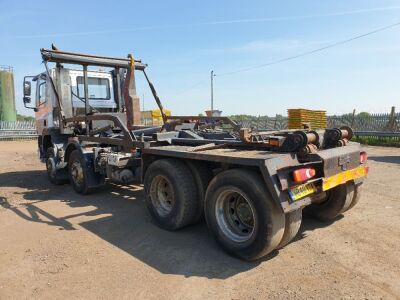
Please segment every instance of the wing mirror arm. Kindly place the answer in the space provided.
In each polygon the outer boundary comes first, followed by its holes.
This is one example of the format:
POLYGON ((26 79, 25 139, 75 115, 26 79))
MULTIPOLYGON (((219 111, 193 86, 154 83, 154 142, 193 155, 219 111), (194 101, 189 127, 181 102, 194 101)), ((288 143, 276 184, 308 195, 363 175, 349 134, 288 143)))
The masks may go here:
MULTIPOLYGON (((28 107, 26 102, 25 104, 26 99, 25 98, 27 97, 24 97, 24 107, 28 109, 33 109, 35 113, 36 112, 39 110, 35 107, 29 106, 28 107)), ((30 103, 30 98, 29 101, 30 103)))
POLYGON ((31 103, 31 81, 35 79, 36 76, 26 76, 24 77, 23 86, 23 92, 24 96, 23 99, 24 107, 29 109, 33 109, 36 112, 39 110, 35 107, 28 106, 27 104, 31 103))

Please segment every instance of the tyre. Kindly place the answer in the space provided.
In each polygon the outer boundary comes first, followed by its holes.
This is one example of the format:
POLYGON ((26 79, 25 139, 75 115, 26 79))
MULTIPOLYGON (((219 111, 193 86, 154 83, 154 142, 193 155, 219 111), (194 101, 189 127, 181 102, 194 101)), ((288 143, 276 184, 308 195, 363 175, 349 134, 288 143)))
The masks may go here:
POLYGON ((302 209, 299 209, 286 214, 285 215, 285 228, 284 233, 282 239, 277 248, 279 249, 284 247, 285 246, 290 243, 297 234, 300 228, 302 220, 302 209))
POLYGON ((332 189, 327 191, 325 199, 320 203, 314 203, 304 208, 304 213, 309 216, 313 217, 322 221, 327 221, 334 220, 338 216, 343 213, 351 207, 353 201, 355 188, 354 182, 348 182, 348 183, 340 185, 332 189))
POLYGON ((190 169, 196 184, 197 191, 198 195, 198 199, 199 199, 195 217, 194 218, 194 223, 198 223, 203 219, 204 215, 204 204, 206 191, 209 183, 212 179, 213 175, 211 171, 204 162, 192 161, 186 161, 190 169))
POLYGON ((347 209, 346 211, 352 209, 359 201, 361 194, 362 188, 362 184, 355 185, 354 183, 353 187, 354 186, 353 196, 352 201, 350 205, 347 209))
POLYGON ((233 255, 246 260, 255 260, 264 256, 276 249, 283 237, 285 226, 285 216, 283 212, 276 204, 270 195, 265 183, 257 173, 248 170, 240 169, 231 169, 223 172, 214 177, 207 188, 205 206, 205 218, 210 231, 216 240, 224 250, 233 255))
POLYGON ((68 174, 66 168, 57 170, 56 167, 57 161, 55 155, 55 151, 53 147, 49 147, 46 152, 46 159, 45 157, 46 169, 48 178, 51 183, 56 185, 60 185, 68 182, 68 174))
POLYGON ((68 172, 71 184, 73 188, 77 193, 85 195, 91 192, 97 187, 104 185, 105 181, 105 177, 103 175, 95 173, 94 170, 93 162, 91 161, 88 162, 84 155, 78 150, 73 150, 69 158, 68 165, 68 172))
POLYGON ((150 214, 161 228, 173 231, 179 229, 194 222, 196 215, 199 201, 195 181, 188 166, 184 162, 177 159, 161 159, 152 163, 147 170, 144 179, 144 186, 146 198, 146 204, 150 214))

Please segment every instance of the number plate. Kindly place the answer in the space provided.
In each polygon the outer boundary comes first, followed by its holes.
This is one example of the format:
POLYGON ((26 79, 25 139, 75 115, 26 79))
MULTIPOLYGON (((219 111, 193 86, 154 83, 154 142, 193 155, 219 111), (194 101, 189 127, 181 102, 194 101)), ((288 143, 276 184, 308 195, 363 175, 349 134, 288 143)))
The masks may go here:
POLYGON ((308 195, 315 193, 317 190, 314 184, 312 183, 305 183, 307 184, 303 184, 290 189, 289 190, 289 195, 292 201, 295 201, 300 199, 308 195))

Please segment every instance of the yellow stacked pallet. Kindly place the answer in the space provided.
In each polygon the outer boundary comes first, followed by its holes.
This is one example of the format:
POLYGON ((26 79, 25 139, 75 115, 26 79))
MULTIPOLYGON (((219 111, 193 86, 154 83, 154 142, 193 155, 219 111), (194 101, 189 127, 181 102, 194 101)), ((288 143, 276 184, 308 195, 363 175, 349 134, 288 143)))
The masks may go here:
MULTIPOLYGON (((162 117, 161 115, 161 111, 158 109, 153 109, 155 110, 146 111, 142 111, 141 113, 142 121, 143 125, 153 125, 155 126, 164 124, 163 123, 162 117)), ((164 113, 168 116, 171 116, 171 110, 167 109, 164 109, 164 113)))
POLYGON ((309 123, 312 129, 327 128, 327 120, 326 111, 311 110, 303 109, 288 109, 288 125, 289 129, 296 129, 303 128, 303 123, 309 123))

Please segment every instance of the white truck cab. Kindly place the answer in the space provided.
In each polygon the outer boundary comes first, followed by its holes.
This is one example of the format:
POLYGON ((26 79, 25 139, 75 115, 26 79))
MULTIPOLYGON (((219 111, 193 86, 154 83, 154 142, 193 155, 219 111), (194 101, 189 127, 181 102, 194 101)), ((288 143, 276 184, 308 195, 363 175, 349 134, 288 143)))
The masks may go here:
MULTIPOLYGON (((58 114, 54 111, 58 107, 55 93, 51 83, 48 79, 46 72, 35 76, 26 76, 23 89, 28 88, 26 79, 30 78, 35 88, 33 104, 34 102, 35 117, 38 134, 41 135, 44 129, 59 127, 58 114)), ((98 71, 88 71, 88 91, 89 105, 97 111, 104 112, 114 112, 117 108, 117 104, 115 100, 114 93, 113 80, 110 72, 98 71)), ((63 105, 72 108, 72 115, 77 115, 84 114, 85 106, 84 80, 83 71, 72 69, 68 69, 64 68, 62 74, 61 78, 57 78, 55 68, 49 70, 50 75, 56 83, 64 79, 63 85, 69 94, 63 96, 63 105)))
POLYGON ((140 126, 140 100, 136 93, 135 70, 143 72, 157 103, 162 107, 153 85, 149 80, 144 70, 147 65, 138 60, 134 60, 132 55, 128 55, 128 58, 119 58, 90 55, 60 51, 53 44, 51 49, 40 49, 45 68, 44 72, 34 76, 25 76, 23 86, 23 98, 24 106, 34 110, 38 137, 38 147, 41 161, 53 161, 51 170, 65 171, 64 152, 68 155, 67 146, 78 141, 91 143, 104 136, 108 136, 125 150, 129 148, 134 137, 130 131, 140 126), (121 141, 121 136, 125 137, 126 141, 121 141), (78 70, 76 66, 82 66, 78 70), (54 161, 52 157, 58 158, 54 161))

